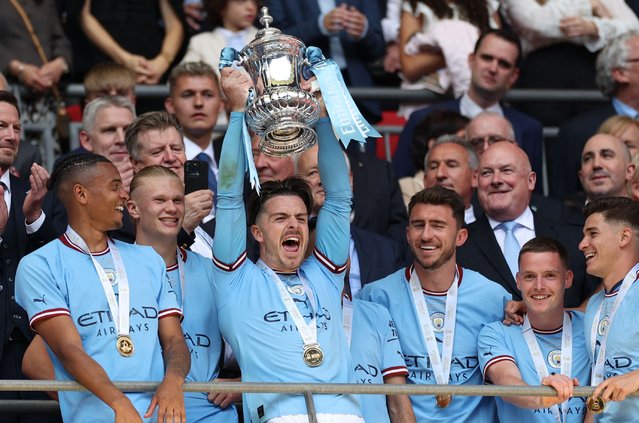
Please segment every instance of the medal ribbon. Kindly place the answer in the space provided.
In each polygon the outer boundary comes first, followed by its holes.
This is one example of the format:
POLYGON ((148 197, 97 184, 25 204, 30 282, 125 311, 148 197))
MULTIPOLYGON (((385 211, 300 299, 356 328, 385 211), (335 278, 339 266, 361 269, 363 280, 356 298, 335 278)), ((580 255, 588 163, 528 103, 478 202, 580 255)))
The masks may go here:
POLYGON ((312 317, 311 321, 307 324, 302 315, 299 309, 295 304, 285 285, 281 280, 277 274, 260 259, 256 263, 263 271, 267 273, 274 282, 279 290, 280 296, 286 308, 303 340, 305 347, 313 345, 318 345, 317 336, 317 329, 315 311, 318 307, 315 307, 315 300, 313 292, 309 284, 302 276, 299 271, 297 273, 308 297, 311 304, 312 317))
POLYGON ((118 336, 128 336, 130 327, 129 324, 129 287, 128 278, 121 257, 117 248, 111 240, 108 240, 108 245, 115 269, 115 277, 118 284, 119 292, 119 304, 116 298, 114 290, 104 270, 94 257, 83 239, 69 226, 66 233, 71 242, 89 256, 99 277, 104 292, 107 300, 112 318, 118 332, 118 336))
POLYGON ((437 344, 427 305, 422 290, 421 284, 415 270, 412 270, 410 280, 410 286, 413 302, 419 322, 423 339, 425 343, 437 384, 446 385, 449 381, 455 328, 459 272, 456 270, 453 282, 447 292, 447 296, 445 306, 444 329, 444 334, 442 350, 442 354, 440 355, 437 344))
MULTIPOLYGON (((623 299, 632 285, 639 276, 639 262, 627 273, 623 281, 613 304, 609 317, 609 323, 605 333, 602 335, 600 348, 597 356, 593 363, 591 378, 591 385, 596 386, 604 380, 605 355, 607 336, 609 332, 615 315, 623 299)), ((593 320, 591 328, 591 347, 593 358, 596 350, 597 330, 605 296, 603 296, 593 320)))
POLYGON ((344 296, 342 306, 343 327, 346 337, 349 348, 350 347, 352 338, 352 332, 353 310, 354 304, 350 299, 344 296))
POLYGON ((180 278, 181 300, 181 309, 184 314, 185 292, 185 284, 184 261, 179 247, 177 247, 176 259, 177 259, 179 278, 180 278))
MULTIPOLYGON (((522 330, 522 334, 531 354, 537 374, 540 380, 550 375, 544 361, 537 339, 531 326, 527 315, 525 315, 522 330)), ((560 366, 561 364, 561 374, 571 378, 572 354, 572 323, 569 314, 564 311, 562 333, 560 366)), ((550 406, 550 408, 556 423, 562 423, 566 418, 568 407, 568 401, 561 403, 561 415, 557 405, 550 406)))

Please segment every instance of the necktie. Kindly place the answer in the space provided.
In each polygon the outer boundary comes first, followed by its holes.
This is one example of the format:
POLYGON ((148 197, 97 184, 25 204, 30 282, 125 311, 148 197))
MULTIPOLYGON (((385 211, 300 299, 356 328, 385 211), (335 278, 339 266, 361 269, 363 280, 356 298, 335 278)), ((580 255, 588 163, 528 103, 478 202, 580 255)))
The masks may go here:
POLYGON ((217 181, 214 173, 211 167, 211 158, 205 152, 201 152, 195 156, 196 161, 197 160, 205 161, 207 163, 208 175, 208 183, 209 189, 215 193, 214 200, 217 204, 217 181))
POLYGON ((514 234, 514 230, 518 228, 520 225, 513 221, 504 222, 499 225, 505 232, 503 253, 514 278, 518 270, 518 257, 520 249, 520 246, 514 234))

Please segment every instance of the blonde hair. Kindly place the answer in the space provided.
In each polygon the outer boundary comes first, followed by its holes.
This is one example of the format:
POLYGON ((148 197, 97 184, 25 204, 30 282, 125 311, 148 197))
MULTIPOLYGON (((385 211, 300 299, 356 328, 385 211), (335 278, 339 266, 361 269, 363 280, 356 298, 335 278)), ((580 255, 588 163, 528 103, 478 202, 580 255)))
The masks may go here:
POLYGON ((596 133, 614 135, 612 136, 620 137, 622 133, 626 131, 629 126, 635 125, 639 130, 639 121, 625 115, 615 115, 605 120, 601 125, 596 133))

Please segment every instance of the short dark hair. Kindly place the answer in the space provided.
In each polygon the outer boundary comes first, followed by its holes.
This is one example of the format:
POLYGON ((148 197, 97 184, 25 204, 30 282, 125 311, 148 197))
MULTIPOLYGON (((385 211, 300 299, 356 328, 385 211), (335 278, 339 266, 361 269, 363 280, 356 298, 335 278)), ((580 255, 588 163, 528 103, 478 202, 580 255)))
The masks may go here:
POLYGON ((63 199, 64 197, 59 191, 62 184, 67 181, 76 176, 80 173, 93 168, 100 163, 111 163, 108 159, 101 155, 90 153, 85 153, 81 154, 72 154, 56 163, 47 185, 48 190, 55 192, 57 196, 63 199))
POLYGON ((485 32, 480 35, 475 45, 473 53, 476 54, 481 46, 485 38, 490 35, 493 35, 506 41, 516 46, 517 50, 517 57, 515 65, 516 67, 520 67, 522 56, 522 48, 521 41, 518 35, 514 32, 510 30, 506 29, 492 29, 485 32))
POLYGON ((136 160, 140 160, 139 149, 139 136, 150 131, 163 131, 170 128, 176 129, 183 141, 184 134, 182 128, 176 118, 167 112, 163 111, 151 111, 138 116, 128 127, 125 134, 125 143, 128 151, 132 158, 136 160))
POLYGON ((208 64, 202 61, 195 62, 184 62, 174 67, 170 72, 168 81, 169 87, 170 95, 174 95, 174 90, 179 78, 186 77, 205 77, 212 80, 217 91, 220 92, 219 82, 218 78, 213 68, 208 64))
POLYGON ((256 191, 252 191, 248 203, 248 221, 249 225, 255 224, 257 217, 263 206, 268 200, 276 196, 282 196, 287 195, 298 196, 303 202, 306 207, 308 215, 310 214, 313 206, 313 196, 312 191, 305 179, 295 176, 284 179, 283 181, 276 180, 268 181, 261 185, 261 193, 257 195, 256 191))
POLYGON ((558 241, 549 237, 535 237, 524 244, 519 253, 518 258, 518 263, 520 263, 522 256, 527 253, 542 253, 546 252, 553 253, 557 253, 564 267, 568 270, 568 254, 566 248, 558 241))
POLYGON ((419 204, 434 205, 444 205, 450 207, 457 224, 457 228, 461 228, 464 224, 465 209, 462 197, 454 191, 440 186, 432 186, 434 187, 427 188, 415 194, 411 199, 408 206, 408 211, 409 219, 414 207, 419 204))
POLYGON ((607 222, 612 222, 630 226, 635 233, 639 234, 639 203, 627 197, 606 197, 588 202, 584 208, 584 217, 587 218, 593 214, 597 213, 601 213, 607 222))
POLYGON ((466 127, 470 121, 470 119, 452 110, 433 110, 427 115, 416 125, 412 140, 412 158, 416 169, 421 170, 425 169, 424 163, 425 157, 429 150, 427 142, 431 139, 436 139, 443 135, 450 135, 455 134, 466 127))
POLYGON ((13 106, 16 110, 19 118, 21 115, 19 106, 17 98, 10 92, 4 90, 0 90, 0 102, 3 102, 8 103, 13 106))

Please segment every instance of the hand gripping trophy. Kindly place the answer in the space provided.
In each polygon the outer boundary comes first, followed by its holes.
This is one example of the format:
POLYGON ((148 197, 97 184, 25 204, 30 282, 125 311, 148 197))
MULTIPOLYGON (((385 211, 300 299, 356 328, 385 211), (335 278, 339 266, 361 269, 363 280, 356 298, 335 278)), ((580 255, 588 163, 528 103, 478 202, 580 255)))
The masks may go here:
POLYGON ((223 49, 220 60, 220 68, 234 65, 243 66, 253 80, 254 90, 249 97, 246 113, 246 125, 261 137, 259 147, 263 153, 273 156, 287 156, 299 154, 317 143, 317 136, 313 128, 319 117, 319 105, 312 94, 300 88, 301 81, 316 77, 337 136, 346 147, 351 139, 364 143, 368 136, 379 137, 379 133, 363 118, 347 90, 338 67, 332 60, 324 58, 320 49, 316 47, 307 47, 298 38, 284 34, 278 29, 271 26, 273 20, 265 6, 261 10, 260 23, 265 27, 259 30, 254 40, 239 52, 232 48, 223 49))

